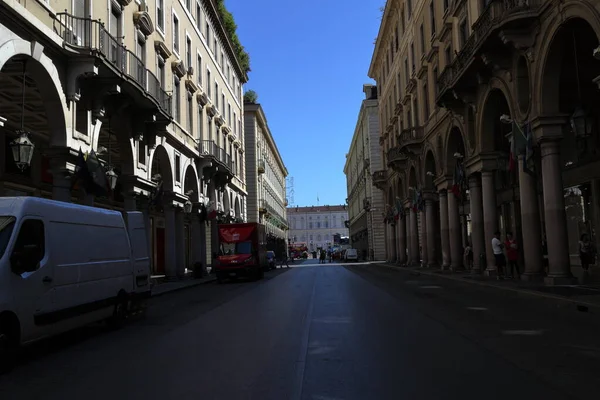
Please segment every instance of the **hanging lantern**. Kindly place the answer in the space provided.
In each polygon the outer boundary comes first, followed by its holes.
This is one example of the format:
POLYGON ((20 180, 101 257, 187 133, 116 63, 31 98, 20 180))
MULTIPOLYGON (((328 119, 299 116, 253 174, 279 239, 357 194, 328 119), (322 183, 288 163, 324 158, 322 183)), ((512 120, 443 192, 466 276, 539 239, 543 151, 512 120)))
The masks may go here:
POLYGON ((111 191, 115 189, 117 183, 118 177, 118 176, 111 167, 106 172, 106 177, 110 187, 111 191))
POLYGON ((592 132, 593 119, 580 107, 577 107, 572 116, 570 120, 571 127, 574 133, 578 137, 585 137, 589 136, 592 132))
POLYGON ((184 205, 184 211, 186 214, 190 214, 192 213, 193 205, 191 201, 187 200, 184 205))
POLYGON ((22 171, 26 168, 30 166, 35 146, 29 139, 27 132, 21 130, 17 132, 19 136, 9 144, 12 150, 13 158, 18 168, 22 171))

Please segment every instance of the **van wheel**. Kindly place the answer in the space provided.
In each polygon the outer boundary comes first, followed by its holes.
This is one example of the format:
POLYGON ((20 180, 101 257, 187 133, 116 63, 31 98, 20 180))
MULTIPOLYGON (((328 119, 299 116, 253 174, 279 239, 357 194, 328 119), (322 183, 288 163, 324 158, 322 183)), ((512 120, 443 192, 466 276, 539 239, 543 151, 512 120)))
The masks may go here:
POLYGON ((109 320, 109 324, 111 328, 116 329, 121 327, 125 324, 128 314, 128 301, 125 295, 119 295, 116 304, 115 304, 112 317, 109 320))
POLYGON ((4 326, 0 321, 0 374, 10 371, 14 365, 15 360, 18 346, 18 340, 15 336, 14 332, 10 328, 10 326, 4 326))

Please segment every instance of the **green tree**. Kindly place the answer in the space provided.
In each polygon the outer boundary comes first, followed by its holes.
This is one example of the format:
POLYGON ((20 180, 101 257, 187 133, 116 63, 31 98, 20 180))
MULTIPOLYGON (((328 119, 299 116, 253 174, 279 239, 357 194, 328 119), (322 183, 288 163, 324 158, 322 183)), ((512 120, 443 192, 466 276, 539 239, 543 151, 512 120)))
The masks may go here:
POLYGON ((253 90, 249 90, 245 92, 244 97, 244 102, 251 103, 256 103, 258 99, 258 97, 257 93, 253 90))
POLYGON ((237 34, 237 27, 233 15, 226 9, 224 0, 217 0, 217 8, 221 19, 225 29, 233 46, 234 52, 235 52, 239 63, 243 71, 247 73, 251 71, 250 64, 250 57, 241 43, 237 34))

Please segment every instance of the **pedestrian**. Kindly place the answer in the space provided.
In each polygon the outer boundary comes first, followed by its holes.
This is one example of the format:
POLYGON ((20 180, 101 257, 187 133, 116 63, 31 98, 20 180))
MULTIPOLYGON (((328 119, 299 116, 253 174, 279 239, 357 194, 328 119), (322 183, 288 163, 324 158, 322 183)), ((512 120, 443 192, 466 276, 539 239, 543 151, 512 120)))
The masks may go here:
POLYGON ((501 235, 499 231, 496 231, 492 240, 492 247, 494 255, 497 268, 498 275, 497 280, 504 279, 504 268, 506 264, 506 260, 503 252, 504 244, 501 242, 500 237, 501 235))
POLYGON ((467 244, 464 250, 464 254, 465 262, 466 265, 468 270, 471 270, 473 266, 473 253, 472 248, 470 242, 467 242, 467 244))
MULTIPOLYGON (((516 272, 516 277, 520 280, 520 274, 518 262, 519 254, 518 245, 516 239, 514 239, 512 232, 506 232, 506 239, 504 245, 506 249, 506 254, 508 261, 508 265, 510 268, 511 275, 511 279, 515 279, 515 270, 516 272)), ((507 270, 508 273, 508 267, 507 270)))
POLYGON ((587 272, 590 264, 595 264, 595 250, 589 238, 588 234, 585 233, 581 235, 579 243, 579 253, 582 267, 586 273, 587 272))
POLYGON ((288 256, 287 253, 283 252, 282 253, 280 269, 281 267, 282 269, 285 262, 286 267, 289 268, 288 260, 288 256))

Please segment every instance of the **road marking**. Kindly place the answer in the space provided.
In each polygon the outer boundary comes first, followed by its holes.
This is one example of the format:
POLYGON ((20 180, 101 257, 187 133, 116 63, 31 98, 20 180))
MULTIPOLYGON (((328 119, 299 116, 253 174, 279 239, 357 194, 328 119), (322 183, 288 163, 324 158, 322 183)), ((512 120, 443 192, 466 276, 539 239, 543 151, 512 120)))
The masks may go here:
POLYGON ((432 285, 429 285, 425 286, 420 286, 420 288, 425 289, 439 289, 442 287, 440 286, 432 285))
POLYGON ((478 311, 487 311, 488 309, 489 308, 481 307, 465 307, 469 310, 478 311))
POLYGON ((543 335, 543 330, 505 330, 501 332, 505 335, 514 335, 531 336, 543 335))

